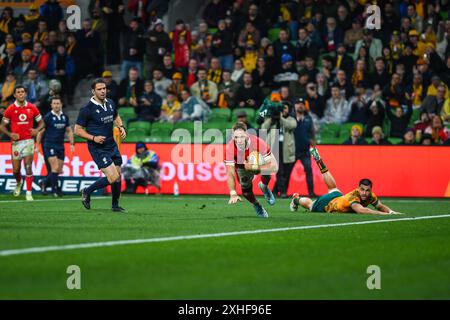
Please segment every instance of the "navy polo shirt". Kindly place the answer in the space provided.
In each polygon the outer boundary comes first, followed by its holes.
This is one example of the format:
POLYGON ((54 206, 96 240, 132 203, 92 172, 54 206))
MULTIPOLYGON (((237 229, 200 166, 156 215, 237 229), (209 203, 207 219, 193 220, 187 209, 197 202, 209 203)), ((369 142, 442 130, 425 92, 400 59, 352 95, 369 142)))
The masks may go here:
POLYGON ((97 148, 110 148, 116 144, 113 137, 113 131, 114 121, 118 115, 116 107, 113 101, 106 98, 103 105, 99 103, 92 97, 87 105, 80 110, 76 124, 82 126, 90 134, 96 136, 103 136, 106 138, 104 144, 98 144, 88 140, 88 144, 97 148))
POLYGON ((66 129, 69 125, 69 120, 67 116, 62 112, 58 114, 53 111, 51 111, 44 116, 45 128, 43 143, 44 146, 60 146, 64 144, 64 140, 66 129))
POLYGON ((309 153, 310 141, 314 136, 313 120, 309 114, 305 114, 303 120, 298 121, 296 115, 294 116, 297 122, 297 126, 295 130, 295 134, 296 154, 298 155, 302 153, 309 153))

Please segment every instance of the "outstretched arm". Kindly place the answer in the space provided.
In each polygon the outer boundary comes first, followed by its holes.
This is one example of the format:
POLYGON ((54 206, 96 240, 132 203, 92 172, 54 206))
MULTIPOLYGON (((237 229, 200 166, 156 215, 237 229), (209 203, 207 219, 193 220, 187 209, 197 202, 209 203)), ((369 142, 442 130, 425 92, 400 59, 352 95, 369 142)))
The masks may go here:
POLYGON ((400 212, 396 212, 391 209, 386 205, 382 204, 380 200, 377 201, 376 207, 379 211, 390 214, 401 214, 400 212))
POLYGON ((379 215, 396 214, 395 212, 389 209, 391 211, 386 212, 384 211, 380 211, 367 208, 358 203, 353 203, 351 206, 352 210, 357 213, 360 214, 375 214, 379 215))
POLYGON ((228 204, 233 204, 239 201, 242 201, 240 197, 237 194, 235 189, 236 185, 235 178, 236 180, 235 167, 232 165, 226 165, 227 177, 227 183, 230 193, 230 198, 228 204))

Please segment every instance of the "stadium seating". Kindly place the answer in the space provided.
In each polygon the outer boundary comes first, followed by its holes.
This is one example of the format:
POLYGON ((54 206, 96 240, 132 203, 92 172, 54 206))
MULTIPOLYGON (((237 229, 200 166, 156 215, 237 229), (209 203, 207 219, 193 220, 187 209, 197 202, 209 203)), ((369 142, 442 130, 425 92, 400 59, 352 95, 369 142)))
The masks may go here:
POLYGON ((279 35, 280 29, 281 28, 272 28, 268 30, 268 37, 269 39, 272 43, 277 40, 279 35))
POLYGON ((133 130, 134 129, 139 129, 143 131, 147 134, 149 134, 151 130, 151 123, 147 121, 131 121, 133 122, 129 122, 128 129, 129 132, 133 130))
POLYGON ((208 121, 211 122, 220 121, 224 121, 228 122, 230 120, 231 114, 231 110, 226 108, 213 108, 215 109, 211 109, 211 114, 208 121))

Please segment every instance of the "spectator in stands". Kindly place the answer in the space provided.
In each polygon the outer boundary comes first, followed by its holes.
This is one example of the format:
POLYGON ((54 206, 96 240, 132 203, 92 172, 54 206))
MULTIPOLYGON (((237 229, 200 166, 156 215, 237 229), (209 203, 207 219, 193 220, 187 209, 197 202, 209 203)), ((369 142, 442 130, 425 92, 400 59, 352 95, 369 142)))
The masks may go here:
POLYGON ((312 41, 306 28, 300 28, 298 31, 298 39, 296 43, 296 61, 303 61, 306 56, 317 57, 319 53, 319 51, 317 45, 312 41))
POLYGON ((205 20, 208 25, 208 27, 212 28, 216 27, 219 20, 225 19, 227 12, 227 5, 226 1, 222 0, 211 0, 205 8, 202 15, 203 19, 205 20))
MULTIPOLYGON (((294 137, 297 124, 296 120, 290 114, 289 108, 286 104, 281 111, 275 112, 268 117, 261 126, 261 129, 268 130, 267 139, 267 143, 271 148, 271 150, 279 150, 279 168, 276 175, 277 179, 272 191, 276 197, 279 193, 282 198, 287 198, 287 192, 290 176, 294 165, 296 161, 295 136, 294 137)), ((311 121, 309 119, 305 121, 311 121)))
POLYGON ((394 112, 389 104, 386 105, 386 110, 387 116, 390 121, 390 137, 402 138, 409 123, 412 115, 413 110, 412 109, 412 105, 410 101, 408 101, 407 106, 407 110, 405 113, 402 106, 396 107, 394 112))
POLYGON ((437 96, 438 94, 439 89, 443 89, 441 87, 445 88, 444 89, 444 97, 445 99, 450 97, 448 87, 441 81, 440 77, 435 75, 431 79, 431 84, 428 86, 427 91, 427 96, 437 96))
POLYGON ((188 68, 187 68, 183 70, 182 69, 184 81, 189 89, 197 80, 198 64, 197 60, 191 58, 189 61, 189 63, 188 68))
MULTIPOLYGON (((309 196, 315 197, 314 190, 313 177, 311 165, 311 155, 309 150, 311 145, 315 145, 315 138, 314 123, 312 118, 309 114, 309 106, 307 100, 300 98, 295 101, 294 107, 295 109, 295 115, 296 125, 294 133, 295 141, 295 160, 292 164, 291 171, 298 159, 302 164, 305 172, 308 191, 309 196)), ((290 173, 287 177, 289 182, 290 173)))
POLYGON ((137 98, 137 106, 135 109, 137 117, 136 121, 137 120, 143 120, 152 122, 159 118, 161 113, 162 100, 160 96, 155 92, 153 84, 151 80, 146 80, 144 84, 144 90, 142 94, 137 98))
POLYGON ((281 60, 283 56, 288 55, 293 59, 296 55, 296 49, 289 39, 289 34, 288 30, 284 29, 281 29, 278 38, 273 44, 275 52, 275 56, 279 62, 281 60))
POLYGON ((284 105, 288 105, 290 109, 290 112, 294 112, 293 107, 294 99, 291 94, 289 87, 285 86, 282 86, 279 90, 279 92, 282 104, 284 105))
POLYGON ((368 49, 369 55, 374 62, 377 58, 382 56, 382 50, 383 46, 381 40, 373 37, 373 31, 368 29, 364 29, 363 32, 363 39, 357 41, 355 48, 355 54, 356 56, 359 52, 360 48, 363 46, 368 49))
POLYGON ((363 136, 363 129, 361 125, 357 124, 356 124, 351 127, 350 135, 349 139, 344 142, 343 145, 367 145, 367 143, 363 136))
POLYGON ((119 95, 119 87, 117 83, 112 77, 112 72, 108 70, 106 70, 102 73, 102 77, 105 82, 106 86, 107 94, 107 98, 111 99, 116 104, 118 103, 119 95))
POLYGON ((21 34, 21 44, 22 42, 21 49, 22 51, 26 49, 32 51, 33 47, 32 37, 30 33, 29 32, 25 32, 21 34))
POLYGON ((123 18, 125 7, 122 0, 114 0, 112 1, 105 1, 100 2, 104 16, 106 21, 107 28, 107 46, 106 50, 107 64, 119 64, 121 55, 120 48, 120 36, 125 26, 123 18))
POLYGON ((119 96, 118 105, 125 107, 131 106, 136 107, 138 106, 138 97, 142 96, 143 90, 143 82, 139 75, 139 71, 136 67, 131 67, 128 72, 128 77, 120 81, 119 88, 119 96))
POLYGON ((423 110, 430 114, 434 114, 438 115, 440 114, 443 107, 446 99, 445 96, 445 87, 442 85, 438 86, 438 87, 436 96, 431 95, 427 95, 424 100, 421 107, 421 110, 423 110))
POLYGON ((375 61, 375 71, 371 74, 370 85, 373 89, 374 86, 379 86, 377 87, 382 88, 390 81, 390 77, 386 69, 385 63, 382 57, 378 57, 375 61))
POLYGON ((29 9, 29 13, 24 16, 25 20, 25 27, 32 35, 37 30, 39 21, 40 19, 40 14, 38 10, 37 11, 38 7, 36 3, 34 3, 30 5, 29 9))
POLYGON ((47 85, 45 81, 39 78, 39 74, 36 68, 30 68, 27 74, 27 78, 22 83, 27 89, 27 101, 28 101, 34 104, 39 108, 40 99, 47 94, 48 90, 47 85))
POLYGON ((341 43, 337 45, 336 57, 333 64, 335 66, 335 70, 336 74, 340 69, 344 71, 346 75, 351 75, 353 74, 354 64, 353 58, 346 53, 346 49, 344 45, 341 43))
MULTIPOLYGON (((257 30, 259 30, 262 35, 266 35, 267 33, 267 26, 264 20, 262 12, 259 10, 258 6, 254 3, 253 3, 249 5, 248 9, 248 13, 246 17, 245 17, 243 21, 250 22, 254 25, 257 30)), ((256 44, 259 41, 255 41, 256 44)))
POLYGON ((428 146, 433 145, 433 140, 431 134, 424 134, 421 138, 420 144, 423 145, 428 146))
POLYGON ((350 51, 354 51, 357 42, 363 38, 363 30, 362 25, 360 19, 356 18, 354 18, 352 22, 351 29, 346 30, 344 34, 344 38, 343 43, 349 50, 350 51))
POLYGON ((316 79, 311 79, 312 81, 316 80, 315 81, 317 85, 317 93, 326 99, 327 99, 331 96, 328 79, 324 73, 320 72, 319 72, 316 77, 316 79))
POLYGON ((49 88, 48 92, 45 96, 41 97, 39 105, 39 110, 41 114, 46 114, 51 111, 51 102, 54 97, 58 97, 60 96, 61 88, 62 88, 61 84, 58 80, 54 79, 53 79, 49 81, 48 90, 49 88))
POLYGON ((170 38, 168 34, 164 30, 164 26, 162 21, 159 18, 149 29, 145 36, 146 42, 145 50, 147 69, 145 74, 148 78, 153 72, 153 68, 158 65, 162 64, 163 57, 166 53, 170 53, 172 49, 172 43, 170 38))
POLYGON ((181 103, 178 101, 177 96, 175 93, 169 90, 167 94, 167 98, 163 100, 161 108, 160 122, 167 122, 174 123, 178 122, 181 118, 182 117, 181 108, 181 103))
POLYGON ((240 33, 238 39, 238 46, 243 47, 245 47, 248 42, 251 42, 255 44, 260 42, 261 38, 260 32, 251 21, 247 21, 245 27, 240 33))
POLYGON ((332 84, 338 88, 339 88, 341 95, 346 98, 344 99, 349 99, 353 96, 354 92, 354 89, 352 85, 351 81, 347 80, 345 71, 343 70, 338 70, 336 74, 336 81, 332 84))
POLYGON ((49 31, 47 41, 44 42, 44 46, 45 50, 49 53, 50 57, 57 51, 57 44, 58 46, 57 37, 57 32, 53 30, 51 31, 49 31))
POLYGON ((42 43, 38 41, 39 42, 34 42, 33 49, 32 61, 34 65, 38 68, 39 72, 43 75, 47 75, 47 70, 50 58, 49 54, 46 51, 43 47, 42 43))
POLYGON ((47 41, 48 39, 48 27, 46 21, 42 20, 39 20, 37 29, 33 35, 33 42, 39 42, 43 43, 47 41))
POLYGON ((190 90, 192 95, 202 100, 206 103, 211 107, 216 105, 218 94, 217 84, 207 79, 207 74, 205 69, 202 68, 198 70, 198 81, 191 86, 190 90))
POLYGON ((281 66, 277 72, 276 73, 274 77, 275 86, 278 87, 289 85, 289 82, 298 80, 299 76, 294 66, 293 62, 293 58, 289 53, 288 55, 287 53, 282 55, 281 60, 281 66))
POLYGON ((336 50, 338 44, 342 43, 344 39, 344 35, 342 30, 339 26, 338 28, 336 20, 333 16, 329 16, 326 20, 326 26, 323 33, 322 39, 324 44, 325 44, 325 48, 327 52, 331 52, 336 50))
POLYGON ((14 72, 19 82, 20 84, 26 76, 28 72, 33 66, 33 64, 31 60, 32 56, 32 51, 28 49, 24 49, 21 53, 21 60, 19 64, 14 70, 14 72))
POLYGON ((231 75, 231 79, 235 82, 241 84, 243 83, 243 77, 245 70, 243 67, 242 61, 240 59, 236 59, 234 63, 234 67, 233 71, 231 75))
POLYGON ((143 68, 144 46, 145 46, 143 35, 143 33, 140 28, 138 19, 135 18, 130 21, 129 25, 124 32, 124 38, 122 46, 123 50, 123 61, 121 65, 121 80, 127 77, 128 71, 131 66, 136 67, 139 71, 139 75, 141 78, 144 77, 143 68))
POLYGON ((171 86, 172 82, 171 80, 165 77, 161 69, 157 67, 155 67, 153 71, 153 82, 156 94, 157 93, 163 99, 165 99, 167 95, 167 91, 170 86, 171 86))
POLYGON ((431 124, 430 117, 427 111, 423 110, 422 110, 419 115, 419 119, 414 123, 414 127, 413 127, 415 134, 416 134, 420 137, 427 127, 431 124))
MULTIPOLYGON (((66 22, 65 20, 61 20, 58 24, 57 37, 57 41, 60 43, 66 43, 69 33, 66 22)), ((105 40, 106 42, 106 39, 105 40)))
POLYGON ((21 35, 25 32, 25 21, 23 16, 21 15, 16 19, 15 26, 12 31, 11 34, 13 38, 15 43, 17 43, 21 48, 21 43, 22 39, 21 35))
MULTIPOLYGON (((76 47, 79 47, 77 54, 82 63, 77 64, 78 77, 82 78, 99 74, 102 66, 102 56, 100 53, 101 45, 100 38, 97 32, 92 29, 92 25, 91 20, 85 19, 82 23, 82 29, 76 32, 76 47)), ((114 57, 110 56, 111 52, 108 52, 107 56, 109 60, 108 65, 113 61, 116 63, 119 63, 114 60, 114 57)), ((117 35, 114 36, 118 39, 117 35)), ((108 42, 109 45, 109 39, 108 42)))
POLYGON ((207 75, 207 79, 217 84, 218 86, 221 81, 222 77, 222 69, 221 67, 219 58, 215 57, 213 57, 210 62, 210 67, 208 70, 207 75))
POLYGON ((223 70, 221 83, 218 86, 218 104, 217 102, 219 108, 229 108, 231 109, 235 107, 235 96, 237 91, 240 85, 231 80, 231 72, 228 70, 223 70))
POLYGON ((314 82, 311 82, 307 84, 306 91, 307 95, 306 99, 308 103, 309 107, 309 111, 312 116, 316 117, 316 119, 319 119, 323 117, 325 108, 326 108, 326 103, 324 97, 318 93, 317 86, 314 82))
POLYGON ((0 82, 4 81, 4 80, 6 76, 9 72, 14 72, 15 68, 20 64, 20 54, 16 52, 16 47, 14 43, 8 43, 6 46, 6 56, 1 60, 0 61, 0 82))
POLYGON ((385 111, 382 102, 378 100, 370 100, 368 101, 369 111, 370 111, 368 116, 366 125, 365 130, 365 135, 366 137, 370 137, 372 135, 372 131, 373 127, 377 126, 382 127, 384 122, 385 116, 385 111))
POLYGON ((179 71, 175 66, 172 57, 172 55, 168 53, 166 53, 163 58, 163 64, 159 68, 162 72, 165 78, 169 79, 173 79, 172 78, 174 74, 175 73, 179 71))
POLYGON ((243 55, 242 61, 244 68, 247 72, 251 73, 256 67, 258 56, 255 47, 252 42, 248 42, 245 48, 244 57, 243 55))
POLYGON ((368 88, 370 87, 370 81, 369 76, 366 70, 366 63, 365 61, 360 59, 356 61, 356 67, 351 77, 351 81, 353 88, 359 87, 368 88))
POLYGON ((367 123, 367 120, 369 112, 369 107, 367 103, 366 95, 366 91, 363 87, 359 87, 356 91, 356 95, 350 100, 350 109, 349 122, 355 122, 363 124, 363 125, 367 123))
POLYGON ((5 35, 4 36, 4 43, 0 42, 0 58, 2 59, 7 55, 6 50, 6 46, 7 48, 8 44, 12 44, 16 46, 16 52, 18 48, 15 43, 15 41, 12 35, 13 34, 7 34, 5 35))
POLYGON ((172 77, 172 84, 168 87, 167 91, 173 92, 180 101, 181 98, 181 92, 186 89, 186 87, 184 83, 182 81, 182 74, 179 72, 175 72, 172 77))
MULTIPOLYGON (((175 29, 172 34, 172 38, 174 51, 174 67, 178 69, 184 68, 188 67, 190 55, 191 37, 190 25, 186 24, 181 19, 176 22, 175 29)), ((169 77, 168 75, 165 76, 169 77)))
POLYGON ((48 74, 50 77, 58 79, 62 84, 63 91, 68 95, 70 102, 73 95, 73 85, 72 83, 75 72, 75 67, 76 67, 72 58, 66 51, 64 44, 59 44, 57 47, 57 52, 53 54, 49 63, 48 68, 48 74))
POLYGON ((430 126, 428 126, 423 133, 431 135, 432 142, 435 144, 442 144, 447 141, 450 137, 450 130, 446 127, 443 125, 443 121, 439 115, 433 115, 432 118, 430 126))
POLYGON ((59 21, 60 21, 64 18, 63 10, 58 1, 59 0, 47 0, 40 8, 40 15, 46 22, 48 26, 49 30, 57 30, 59 21))
POLYGON ((350 111, 350 107, 347 101, 340 91, 338 86, 333 85, 331 89, 331 97, 327 101, 326 107, 322 121, 324 123, 330 123, 341 124, 346 122, 348 118, 350 111))
POLYGON ((308 73, 304 70, 302 70, 296 74, 298 77, 298 81, 290 81, 289 84, 289 90, 291 95, 295 100, 299 98, 305 98, 307 94, 306 91, 306 86, 309 80, 308 73))
POLYGON ((407 128, 403 136, 402 141, 398 144, 401 145, 416 145, 414 130, 411 128, 407 128))
POLYGON ((306 56, 305 59, 305 65, 303 71, 307 73, 308 77, 309 80, 314 81, 312 80, 317 78, 316 77, 319 72, 315 65, 315 61, 313 56, 306 56))
POLYGON ((235 106, 242 108, 252 108, 257 110, 262 102, 263 98, 262 92, 260 87, 254 84, 251 74, 245 71, 243 79, 243 85, 238 88, 236 92, 235 99, 235 106))
POLYGON ((450 123, 450 99, 446 99, 444 106, 441 111, 441 116, 444 122, 450 123))
POLYGON ((6 109, 14 100, 14 89, 17 83, 14 73, 11 71, 7 72, 6 77, 4 82, 0 83, 0 107, 6 109))
POLYGON ((2 12, 1 16, 0 17, 0 42, 3 42, 3 37, 7 34, 8 34, 13 31, 15 21, 14 16, 14 12, 12 8, 10 7, 5 7, 2 12))
POLYGON ((218 31, 213 36, 211 50, 212 54, 218 58, 220 62, 220 66, 224 69, 232 70, 233 64, 233 34, 231 30, 226 26, 225 20, 219 20, 218 25, 218 31))
POLYGON ((245 110, 241 110, 237 112, 236 113, 236 122, 241 122, 245 124, 246 124, 248 130, 254 129, 252 125, 248 120, 248 116, 245 110))
POLYGON ((197 99, 195 96, 191 96, 188 90, 184 90, 182 93, 182 102, 181 106, 182 114, 182 121, 201 121, 205 120, 210 111, 209 107, 201 99, 197 99))
POLYGON ((391 144, 384 136, 384 134, 382 128, 379 126, 375 126, 372 130, 372 142, 369 144, 374 145, 391 145, 391 144))
POLYGON ((270 87, 271 88, 273 84, 273 78, 274 76, 272 70, 272 66, 268 66, 264 58, 263 57, 259 57, 257 61, 257 64, 255 69, 253 70, 252 75, 253 81, 256 85, 260 86, 263 92, 264 93, 268 93, 270 87))

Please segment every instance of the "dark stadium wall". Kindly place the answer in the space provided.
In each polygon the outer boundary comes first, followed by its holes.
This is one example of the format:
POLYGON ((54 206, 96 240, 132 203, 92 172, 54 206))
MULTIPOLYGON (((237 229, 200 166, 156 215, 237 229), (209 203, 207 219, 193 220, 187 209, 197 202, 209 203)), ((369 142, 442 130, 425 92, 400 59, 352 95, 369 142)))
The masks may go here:
MULTIPOLYGON (((405 197, 450 197, 450 168, 448 164, 450 157, 450 148, 446 147, 348 146, 322 145, 319 150, 326 164, 336 179, 339 187, 344 193, 354 189, 361 178, 370 178, 374 183, 374 192, 380 196, 405 197)), ((224 145, 215 145, 146 144, 159 155, 163 169, 161 173, 162 193, 172 194, 174 182, 178 182, 180 194, 228 194, 225 169, 223 162, 224 145)), ((77 193, 81 187, 91 183, 101 174, 92 160, 85 143, 78 143, 74 155, 70 154, 68 144, 67 148, 63 176, 67 182, 68 193, 77 193)), ((9 143, 0 143, 0 192, 9 193, 13 187, 12 168, 9 143)), ((294 193, 307 194, 305 176, 302 166, 299 161, 292 172, 288 194, 294 193)), ((319 195, 327 192, 318 168, 313 164, 315 191, 319 195)), ((37 182, 39 175, 47 175, 43 161, 36 156, 33 168, 35 176, 35 189, 38 190, 37 182)), ((134 154, 135 144, 124 143, 121 147, 124 163, 134 154)), ((254 182, 255 190, 260 193, 256 185, 259 181, 258 177, 254 182)), ((156 189, 149 189, 151 194, 156 189)), ((273 177, 271 185, 275 182, 273 177)))

